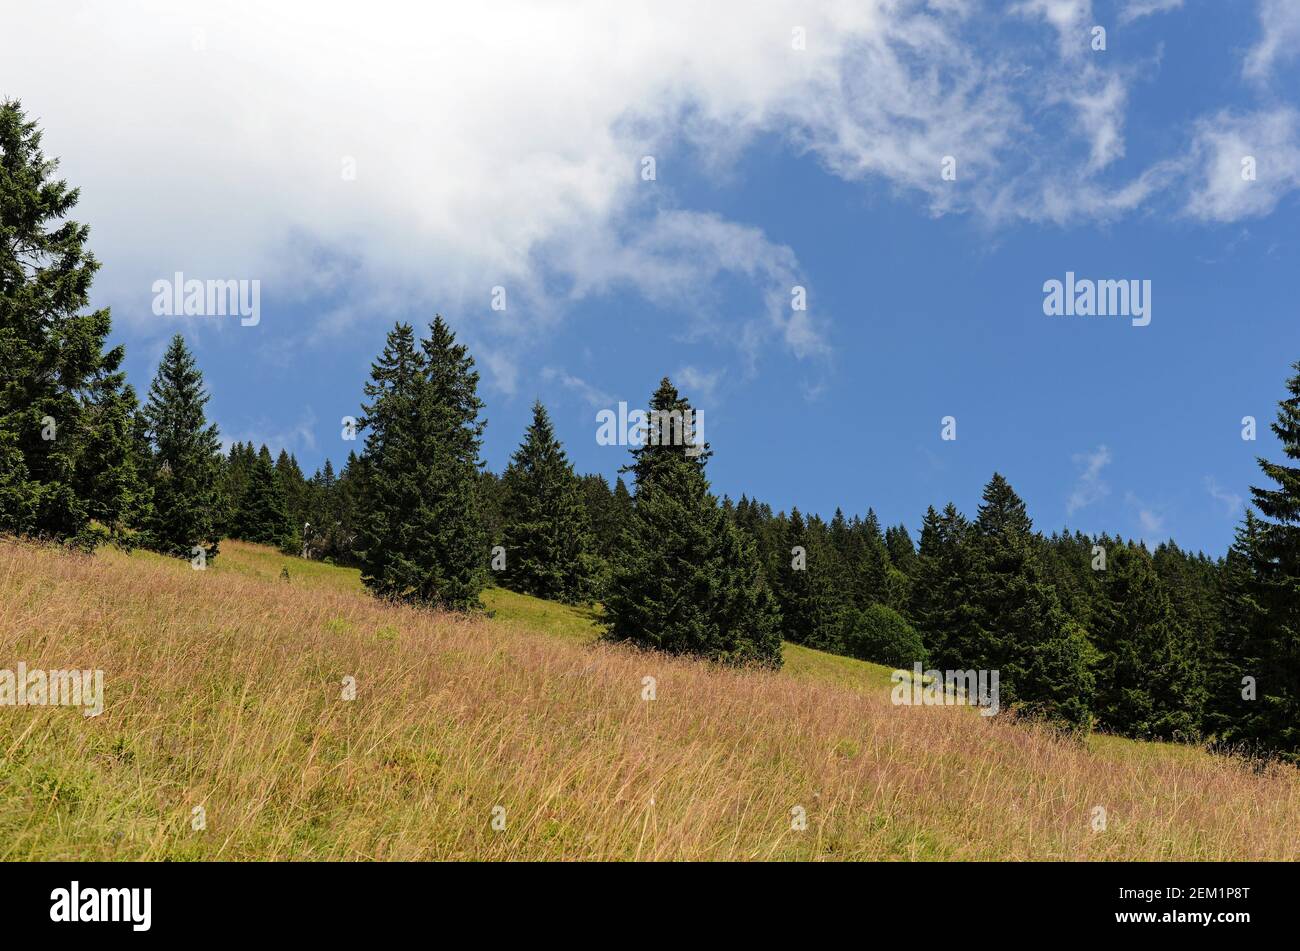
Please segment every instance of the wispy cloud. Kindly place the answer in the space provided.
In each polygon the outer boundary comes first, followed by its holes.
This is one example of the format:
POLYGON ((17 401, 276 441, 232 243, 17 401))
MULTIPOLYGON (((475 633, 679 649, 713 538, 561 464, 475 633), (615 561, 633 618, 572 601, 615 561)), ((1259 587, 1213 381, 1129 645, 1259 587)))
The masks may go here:
MULTIPOLYGON (((222 452, 228 452, 232 444, 250 442, 256 447, 266 445, 274 457, 283 449, 293 455, 301 452, 315 452, 319 446, 316 436, 318 418, 310 406, 305 409, 295 424, 288 428, 269 426, 262 419, 249 426, 229 429, 218 424, 222 452)), ((355 444, 341 443, 342 446, 349 447, 355 444)), ((346 457, 346 448, 341 453, 346 457)), ((332 454, 327 448, 326 455, 332 454)))
POLYGON ((1213 476, 1205 476, 1205 489, 1212 498, 1223 505, 1226 515, 1233 516, 1242 509, 1243 497, 1236 493, 1221 488, 1213 476))
POLYGON ((705 371, 693 366, 684 366, 678 370, 675 376, 680 389, 693 399, 714 400, 716 393, 716 389, 721 377, 720 371, 705 371))
POLYGON ((1090 0, 1023 0, 1010 8, 1012 12, 1024 16, 1041 18, 1050 24, 1057 32, 1060 51, 1064 56, 1075 56, 1087 49, 1087 27, 1092 14, 1090 0))
POLYGON ((1067 501, 1067 515, 1072 515, 1077 511, 1100 500, 1109 494, 1110 488, 1101 478, 1103 469, 1112 462, 1112 456, 1107 446, 1101 445, 1092 451, 1073 455, 1073 461, 1083 468, 1067 501))
POLYGON ((1248 51, 1243 64, 1243 75, 1253 80, 1262 81, 1268 79, 1277 64, 1300 55, 1300 4, 1292 0, 1259 0, 1260 40, 1248 51))
POLYGON ((1118 20, 1119 24, 1127 24, 1147 16, 1168 12, 1182 7, 1184 0, 1130 0, 1120 9, 1118 20))
POLYGON ((1186 211, 1193 217, 1211 221, 1230 222, 1271 213, 1283 197, 1300 186, 1300 114, 1293 108, 1285 106, 1246 114, 1223 112, 1200 120, 1196 125, 1195 138, 1189 158, 1191 189, 1186 211))
MULTIPOLYGON (((818 360, 831 350, 830 315, 789 309, 789 289, 802 272, 794 250, 752 225, 683 205, 680 169, 722 168, 753 143, 780 142, 844 180, 912 195, 932 214, 971 213, 990 223, 1108 221, 1140 210, 1196 172, 1202 180, 1189 212, 1211 221, 1269 212, 1296 183, 1293 114, 1281 107, 1250 120, 1214 115, 1200 130, 1195 161, 1175 155, 1108 179, 1124 155, 1131 73, 1104 63, 1087 47, 1095 14, 1090 0, 1022 0, 1012 6, 1022 23, 992 38, 982 4, 958 0, 825 3, 665 0, 652 8, 515 1, 413 9, 359 18, 351 0, 272 4, 238 0, 201 10, 144 0, 127 6, 85 5, 72 20, 51 18, 39 4, 15 5, 0 36, 0 85, 20 89, 47 126, 45 145, 82 189, 84 214, 114 258, 94 290, 141 336, 164 332, 147 318, 152 279, 177 268, 200 277, 267 277, 267 294, 298 288, 324 298, 316 320, 330 331, 389 312, 375 301, 376 289, 393 288, 457 314, 485 315, 493 286, 508 288, 511 306, 474 335, 475 349, 499 342, 493 378, 506 390, 537 340, 587 298, 619 283, 660 302, 686 303, 680 316, 739 346, 752 366, 761 351, 818 360), (146 135, 119 135, 124 100, 141 116, 169 116, 165 148, 146 135), (761 301, 752 311, 722 306, 700 319, 699 298, 745 283, 761 301), (1253 190, 1222 180, 1241 144, 1253 147, 1262 171, 1253 190), (73 67, 50 74, 43 57, 57 44, 73 67), (955 181, 941 178, 940 165, 949 155, 959 164, 955 181), (644 156, 659 160, 654 180, 641 176, 644 156), (449 82, 474 96, 448 95, 449 82), (807 42, 791 43, 795 24, 807 42)), ((1244 59, 1244 72, 1263 79, 1300 46, 1300 3, 1261 0, 1261 37, 1244 59)), ((1173 0, 1129 0, 1120 17, 1136 18, 1175 7, 1173 0)))
POLYGON ((1147 503, 1130 490, 1125 497, 1126 503, 1135 510, 1139 538, 1153 546, 1167 539, 1169 535, 1165 527, 1165 516, 1154 506, 1147 503))
POLYGON ((1164 533, 1164 521, 1163 516, 1158 515, 1152 510, 1143 508, 1138 511, 1139 525, 1144 535, 1152 535, 1164 533))
POLYGON ((609 407, 615 402, 613 397, 585 380, 558 368, 552 367, 547 367, 542 370, 541 376, 544 381, 556 383, 576 394, 585 402, 594 407, 609 407))
POLYGON ((793 310, 791 290, 803 282, 797 257, 790 247, 770 241, 760 229, 731 222, 715 214, 671 209, 663 210, 625 236, 612 229, 591 231, 580 243, 568 246, 563 268, 574 275, 572 294, 577 298, 628 286, 659 306, 692 314, 691 335, 712 337, 719 345, 739 348, 752 372, 764 347, 775 340, 798 358, 824 357, 830 352, 823 321, 808 310, 793 310), (712 288, 727 279, 746 281, 759 299, 754 313, 737 318, 734 306, 718 307, 712 288))

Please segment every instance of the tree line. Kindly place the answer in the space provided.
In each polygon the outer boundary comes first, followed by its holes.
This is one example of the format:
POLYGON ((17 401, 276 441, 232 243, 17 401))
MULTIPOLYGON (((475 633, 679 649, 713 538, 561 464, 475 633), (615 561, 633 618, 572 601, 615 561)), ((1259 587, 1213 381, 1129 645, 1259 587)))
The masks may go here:
MULTIPOLYGON (((737 664, 780 665, 782 640, 889 665, 1000 670, 1004 707, 1080 729, 1092 726, 1135 737, 1192 740, 1300 759, 1300 468, 1259 460, 1271 488, 1252 488, 1253 502, 1226 557, 1219 559, 1115 537, 1035 531, 1024 504, 1003 475, 993 474, 974 519, 950 505, 926 511, 915 542, 904 525, 882 527, 875 514, 822 517, 714 495, 705 471, 713 450, 695 438, 690 401, 666 377, 651 396, 649 423, 616 482, 575 472, 541 403, 503 474, 487 472, 480 457, 484 420, 473 358, 439 315, 420 338, 409 324, 397 323, 372 366, 357 429, 363 440, 337 474, 329 460, 309 478, 289 453, 237 442, 222 453, 199 367, 179 334, 168 345, 142 405, 122 372, 123 347, 108 347, 108 310, 88 311, 90 284, 99 265, 87 247, 88 228, 67 219, 78 198, 40 151, 40 131, 12 101, 0 106, 0 477, 0 532, 49 539, 88 551, 105 542, 212 561, 223 538, 244 539, 359 568, 363 582, 379 597, 456 610, 475 610, 488 583, 567 603, 599 602, 610 639, 737 664)), ((1273 427, 1289 460, 1300 459, 1300 369, 1298 363, 1273 427)))

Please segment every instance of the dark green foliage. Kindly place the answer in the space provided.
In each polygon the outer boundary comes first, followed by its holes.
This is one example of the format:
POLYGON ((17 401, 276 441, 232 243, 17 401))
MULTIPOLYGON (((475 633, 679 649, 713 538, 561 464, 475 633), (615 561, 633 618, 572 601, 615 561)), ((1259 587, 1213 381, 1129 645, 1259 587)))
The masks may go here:
POLYGON ((944 669, 999 669, 1003 698, 1024 712, 1080 728, 1088 724, 1094 687, 1091 665, 1094 655, 1085 632, 1061 607, 1038 559, 1038 541, 1024 506, 1005 479, 996 474, 986 487, 978 520, 971 525, 949 504, 941 516, 930 508, 924 521, 908 613, 931 651, 934 665, 944 669))
POLYGON ((1130 543, 1111 547, 1092 627, 1093 640, 1100 653, 1097 674, 1098 686, 1096 708, 1099 725, 1109 730, 1143 738, 1194 739, 1199 733, 1205 696, 1201 658, 1192 635, 1178 617, 1148 552, 1141 546, 1130 543))
POLYGON ((969 591, 975 611, 969 631, 975 636, 961 646, 959 667, 1000 669, 1002 696, 1026 713, 1078 727, 1088 726, 1095 685, 1091 667, 1095 655, 1084 631, 1065 614, 1038 561, 1037 540, 1023 502, 1003 477, 996 473, 985 488, 978 518, 973 526, 975 553, 969 591))
POLYGON ((917 555, 912 539, 905 525, 901 524, 885 530, 885 543, 891 565, 898 570, 909 576, 915 571, 917 555))
POLYGON ((625 520, 629 515, 632 505, 631 497, 622 478, 618 477, 612 490, 605 477, 597 474, 578 476, 581 495, 592 530, 595 549, 602 559, 609 559, 613 555, 625 520))
POLYGON ((1253 748, 1261 747, 1259 725, 1256 719, 1258 695, 1251 699, 1245 689, 1249 678, 1254 678, 1256 687, 1267 643, 1263 635, 1266 630, 1267 612, 1259 581, 1267 569, 1262 541, 1262 524, 1251 509, 1247 509, 1242 525, 1237 529, 1234 543, 1228 553, 1222 569, 1219 636, 1208 665, 1205 731, 1224 746, 1241 745, 1253 748))
POLYGON ((256 460, 256 450, 251 442, 246 445, 236 441, 230 448, 222 466, 218 486, 220 513, 219 523, 222 535, 242 539, 242 527, 239 523, 239 509, 248 485, 249 473, 256 460))
POLYGON ((533 408, 533 420, 503 477, 504 503, 504 526, 502 536, 505 557, 504 584, 510 589, 569 604, 591 599, 598 569, 588 516, 577 479, 560 444, 544 406, 538 401, 533 408))
POLYGON ((129 440, 135 397, 125 386, 122 347, 105 350, 111 319, 107 309, 86 313, 91 282, 99 264, 86 246, 89 228, 67 219, 80 195, 63 180, 52 179, 58 162, 46 159, 40 148, 41 134, 14 100, 0 102, 0 369, 0 530, 93 545, 98 536, 89 530, 91 518, 118 532, 128 514, 140 507, 143 488, 129 440))
POLYGON ((306 510, 302 531, 302 557, 334 560, 335 530, 338 523, 339 491, 339 480, 334 470, 332 462, 327 458, 320 469, 306 482, 306 510))
POLYGON ((783 637, 795 643, 808 644, 817 639, 815 632, 813 578, 808 569, 808 532, 802 515, 796 507, 787 521, 783 550, 775 575, 774 593, 781 613, 783 637))
POLYGON ((366 433, 365 453, 367 514, 360 526, 358 550, 363 582, 381 596, 461 610, 480 607, 479 594, 486 580, 488 549, 479 502, 479 452, 483 422, 478 418, 482 405, 477 395, 478 375, 464 345, 458 345, 448 325, 438 315, 430 327, 430 334, 417 348, 412 327, 399 323, 392 332, 364 390, 369 400, 359 427, 366 433))
POLYGON ((718 633, 716 648, 703 651, 706 655, 725 661, 778 667, 782 664, 780 615, 778 606, 769 586, 754 542, 735 523, 731 513, 724 513, 717 545, 720 564, 718 573, 720 580, 713 613, 718 633))
POLYGON ((857 565, 850 565, 856 578, 856 602, 860 608, 877 603, 886 603, 889 599, 889 562, 884 538, 875 511, 868 508, 867 518, 862 522, 852 527, 853 533, 861 537, 857 565))
POLYGON ((905 612, 911 601, 914 575, 917 569, 917 552, 905 525, 900 524, 885 530, 885 546, 888 556, 888 564, 885 603, 900 613, 905 612))
POLYGON ((975 570, 975 549, 970 523, 950 502, 941 515, 930 506, 923 520, 918 553, 907 616, 922 635, 936 665, 948 669, 963 667, 963 658, 979 651, 985 635, 978 625, 977 609, 970 599, 975 570))
POLYGON ((1062 607, 1071 618, 1086 629, 1091 630, 1093 609, 1100 597, 1099 586, 1104 574, 1102 568, 1106 554, 1121 541, 1104 535, 1094 539, 1077 532, 1073 534, 1066 531, 1047 539, 1041 539, 1038 547, 1040 560, 1055 590, 1062 607))
POLYGON ((605 603, 608 637, 676 654, 697 654, 726 663, 780 664, 779 614, 764 579, 754 543, 710 493, 704 469, 709 453, 707 445, 695 446, 692 426, 675 440, 669 436, 669 425, 679 425, 690 405, 665 378, 651 400, 651 430, 644 445, 633 450, 636 493, 633 508, 622 536, 605 603), (677 413, 676 422, 662 414, 677 413))
POLYGON ((269 449, 264 444, 254 457, 248 470, 234 525, 233 536, 246 541, 270 545, 284 549, 292 549, 296 536, 290 517, 283 484, 272 461, 269 449))
POLYGON ((781 614, 782 637, 795 643, 833 652, 840 652, 844 614, 853 610, 847 570, 832 541, 834 526, 829 531, 819 519, 807 524, 796 507, 787 522, 782 556, 777 567, 773 589, 781 614))
POLYGON ((142 534, 143 545, 177 557, 191 558, 196 547, 205 548, 208 561, 216 556, 219 536, 220 495, 218 489, 219 465, 219 439, 216 427, 207 423, 204 411, 208 399, 199 370, 181 335, 175 335, 163 356, 142 414, 151 451, 149 474, 153 495, 151 512, 142 534))
POLYGON ((899 613, 884 605, 874 604, 865 609, 848 612, 844 617, 844 627, 841 636, 845 653, 859 659, 909 670, 914 663, 928 664, 929 656, 920 635, 899 613))
POLYGON ((502 537, 506 518, 506 491, 502 477, 484 468, 479 475, 479 501, 484 537, 497 544, 502 537))
POLYGON ((302 548, 304 527, 310 519, 311 495, 310 487, 295 457, 282 448, 275 462, 275 477, 284 501, 288 527, 279 546, 287 553, 299 554, 302 548))
MULTIPOLYGON (((1259 459, 1259 466, 1274 488, 1251 487, 1253 501, 1263 518, 1249 522, 1238 536, 1235 570, 1228 611, 1229 621, 1237 627, 1220 638, 1221 646, 1234 645, 1239 654, 1242 676, 1253 678, 1252 686, 1256 696, 1241 703, 1242 716, 1222 732, 1225 741, 1272 753, 1293 761, 1300 761, 1300 501, 1300 467, 1259 459)), ((1300 363, 1296 363, 1272 429, 1289 461, 1300 460, 1300 363)), ((1221 717, 1225 706, 1215 705, 1221 717)))
POLYGON ((366 517, 364 464, 355 453, 350 453, 343 469, 337 476, 329 459, 308 483, 309 510, 304 520, 302 541, 305 557, 318 558, 338 564, 356 566, 358 562, 355 546, 360 524, 366 517))

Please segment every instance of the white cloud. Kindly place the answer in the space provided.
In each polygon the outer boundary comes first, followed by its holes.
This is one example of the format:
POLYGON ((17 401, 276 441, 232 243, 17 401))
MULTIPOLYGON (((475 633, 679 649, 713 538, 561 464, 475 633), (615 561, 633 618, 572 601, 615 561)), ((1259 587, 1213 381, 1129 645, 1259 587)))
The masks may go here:
POLYGON ((1156 513, 1152 510, 1143 508, 1138 511, 1139 526, 1145 536, 1161 535, 1164 531, 1164 518, 1156 513))
POLYGON ((679 389, 686 394, 696 404, 705 400, 713 400, 716 394, 716 390, 721 378, 720 371, 705 371, 693 366, 684 366, 677 371, 674 378, 679 389))
POLYGON ((1078 84, 1065 97, 1077 110, 1079 122, 1090 143, 1090 154, 1087 167, 1088 172, 1100 170, 1125 153, 1122 131, 1127 92, 1125 85, 1116 74, 1104 75, 1090 66, 1084 75, 1088 82, 1078 84))
POLYGON ((1206 489, 1209 495, 1224 506, 1226 516, 1232 516, 1242 509, 1243 499, 1241 495, 1221 488, 1213 476, 1206 476, 1205 481, 1206 489))
MULTIPOLYGON (((644 8, 582 1, 547 5, 499 2, 433 8, 323 0, 306 5, 235 2, 199 10, 156 1, 124 7, 84 6, 68 18, 28 5, 8 11, 0 49, 0 89, 19 97, 46 128, 46 147, 84 194, 78 217, 93 223, 92 242, 105 264, 95 291, 136 333, 158 333, 148 308, 152 280, 177 270, 201 277, 260 277, 267 300, 332 293, 319 325, 336 334, 353 320, 392 313, 391 300, 460 315, 487 314, 491 287, 507 287, 511 309, 479 333, 505 342, 490 372, 506 388, 532 334, 561 318, 575 288, 598 291, 614 256, 626 277, 664 297, 686 291, 666 284, 707 274, 752 275, 765 293, 798 269, 792 251, 767 244, 761 231, 717 219, 683 218, 673 209, 674 161, 725 160, 759 134, 775 132, 827 161, 945 194, 933 184, 940 153, 963 144, 972 166, 988 160, 1005 135, 995 98, 975 91, 980 70, 926 8, 916 4, 666 3, 644 8), (640 159, 649 153, 659 159, 658 181, 642 182, 640 159), (792 49, 793 25, 806 30, 807 49, 792 49), (48 70, 51 47, 70 68, 48 70), (943 74, 958 81, 949 92, 935 84, 943 74), (944 60, 946 72, 918 60, 944 60)), ((747 322, 730 335, 751 352, 770 340, 803 357, 824 352, 821 323, 778 313, 764 305, 760 327, 747 322)))
POLYGON ((1119 24, 1127 24, 1144 17, 1167 12, 1181 8, 1184 0, 1130 0, 1121 8, 1118 18, 1119 24))
POLYGON ((1271 213, 1283 197, 1300 186, 1300 114, 1290 106, 1240 115, 1224 112, 1198 121, 1189 160, 1192 183, 1186 212, 1194 217, 1210 221, 1230 222, 1271 213), (1253 180, 1243 175, 1243 159, 1254 159, 1255 173, 1253 180))
MULTIPOLYGON (((40 4, 13 5, 0 38, 0 91, 20 98, 46 129, 45 147, 83 194, 78 217, 92 224, 92 245, 104 262, 95 292, 138 337, 166 333, 149 311, 151 281, 180 269, 192 276, 262 278, 265 323, 278 321, 277 302, 312 299, 321 303, 303 337, 344 332, 355 321, 440 309, 468 335, 496 387, 513 392, 534 342, 584 296, 627 287, 681 311, 682 330, 738 345, 751 367, 770 348, 804 359, 827 356, 829 315, 789 311, 789 285, 801 277, 796 251, 749 224, 681 206, 677 183, 687 162, 729 176, 741 151, 762 137, 778 139, 841 178, 897 188, 919 197, 932 214, 972 211, 991 220, 1107 220, 1132 212, 1175 180, 1171 163, 1159 163, 1117 185, 1096 178, 1123 156, 1127 78, 1085 59, 1093 13, 1090 0, 1025 0, 1014 9, 1053 33, 1059 50, 1043 57, 1039 42, 991 48, 973 0, 833 0, 825 3, 667 0, 646 7, 584 0, 539 4, 516 0, 422 7, 384 0, 270 4, 243 0, 200 8, 145 0, 129 5, 87 4, 59 17, 40 4), (749 311, 711 306, 715 285, 748 282, 756 300, 749 311), (940 179, 941 160, 951 154, 959 164, 955 183, 940 179), (495 284, 510 294, 506 312, 488 310, 495 284), (657 158, 656 181, 640 179, 645 154, 657 158), (807 48, 794 49, 794 27, 803 28, 807 48), (49 69, 49 49, 59 49, 61 69, 49 69)), ((1281 58, 1288 20, 1278 14, 1251 59, 1261 71, 1281 58)), ((1225 202, 1217 185, 1195 213, 1213 219, 1225 202)), ((1200 146, 1213 163, 1222 143, 1204 130, 1200 146)))
POLYGON ((1077 511, 1100 500, 1109 494, 1110 488, 1101 478, 1102 470, 1113 461, 1110 451, 1105 445, 1100 445, 1093 452, 1074 454, 1073 461, 1083 469, 1067 501, 1067 515, 1071 516, 1077 511))
POLYGON ((561 369, 553 367, 545 367, 540 375, 545 382, 557 382, 565 388, 575 393, 585 402, 594 407, 609 408, 615 404, 614 398, 590 383, 561 369))
POLYGON ((594 231, 566 247, 560 268, 574 274, 573 297, 630 286, 660 306, 689 312, 693 319, 690 334, 740 346, 752 368, 763 342, 777 339, 798 357, 824 356, 828 350, 820 322, 808 311, 791 310, 791 288, 801 282, 798 263, 792 248, 769 241, 760 229, 736 224, 712 214, 672 210, 662 211, 627 235, 612 234, 609 230, 594 231), (723 319, 710 291, 722 276, 742 277, 756 292, 755 312, 738 322, 730 305, 723 319))
POLYGON ((302 452, 315 452, 318 447, 316 436, 317 417, 309 405, 290 428, 267 428, 266 420, 261 420, 251 428, 236 428, 219 425, 222 451, 228 453, 231 446, 238 441, 252 443, 256 449, 266 444, 274 459, 282 449, 293 455, 302 452))
POLYGON ((1259 13, 1261 36, 1257 44, 1250 49, 1243 64, 1243 75, 1253 80, 1266 80, 1276 65, 1300 54, 1300 4, 1292 0, 1260 0, 1259 13))
POLYGON ((1165 528, 1165 518, 1155 507, 1145 502, 1129 490, 1125 498, 1128 505, 1135 510, 1136 517, 1139 530, 1139 537, 1144 541, 1153 546, 1168 538, 1168 533, 1165 528))
POLYGON ((1012 12, 1029 17, 1037 17, 1045 20, 1057 31, 1059 47, 1062 55, 1075 56, 1087 49, 1090 38, 1088 30, 1093 25, 1091 21, 1092 15, 1090 0, 1023 0, 1011 8, 1012 12))

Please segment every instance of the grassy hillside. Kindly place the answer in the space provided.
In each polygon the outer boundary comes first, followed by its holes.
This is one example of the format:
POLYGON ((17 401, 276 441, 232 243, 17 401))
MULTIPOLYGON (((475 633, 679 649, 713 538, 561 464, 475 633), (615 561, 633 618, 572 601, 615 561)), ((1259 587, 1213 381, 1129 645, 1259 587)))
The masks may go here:
POLYGON ((1294 859, 1300 856, 1300 772, 1284 767, 1258 773, 1194 749, 1100 738, 1080 745, 958 709, 892 707, 887 669, 788 645, 783 672, 733 671, 597 643, 592 613, 497 590, 486 592, 492 617, 470 620, 380 604, 365 595, 355 573, 230 541, 208 572, 146 554, 104 551, 90 558, 0 541, 0 667, 103 668, 106 712, 89 720, 73 709, 0 707, 0 857, 9 859, 110 858, 175 859, 704 859, 733 858, 932 859, 1294 859), (356 700, 340 698, 344 677, 356 677, 356 700), (1096 806, 1107 809, 1106 831, 1090 827, 1096 806), (640 699, 647 676, 656 678, 656 700, 640 699), (807 813, 806 830, 790 828, 795 806, 807 813), (206 829, 191 828, 194 807, 206 811, 206 829), (491 826, 495 806, 504 809, 505 830, 491 826))

